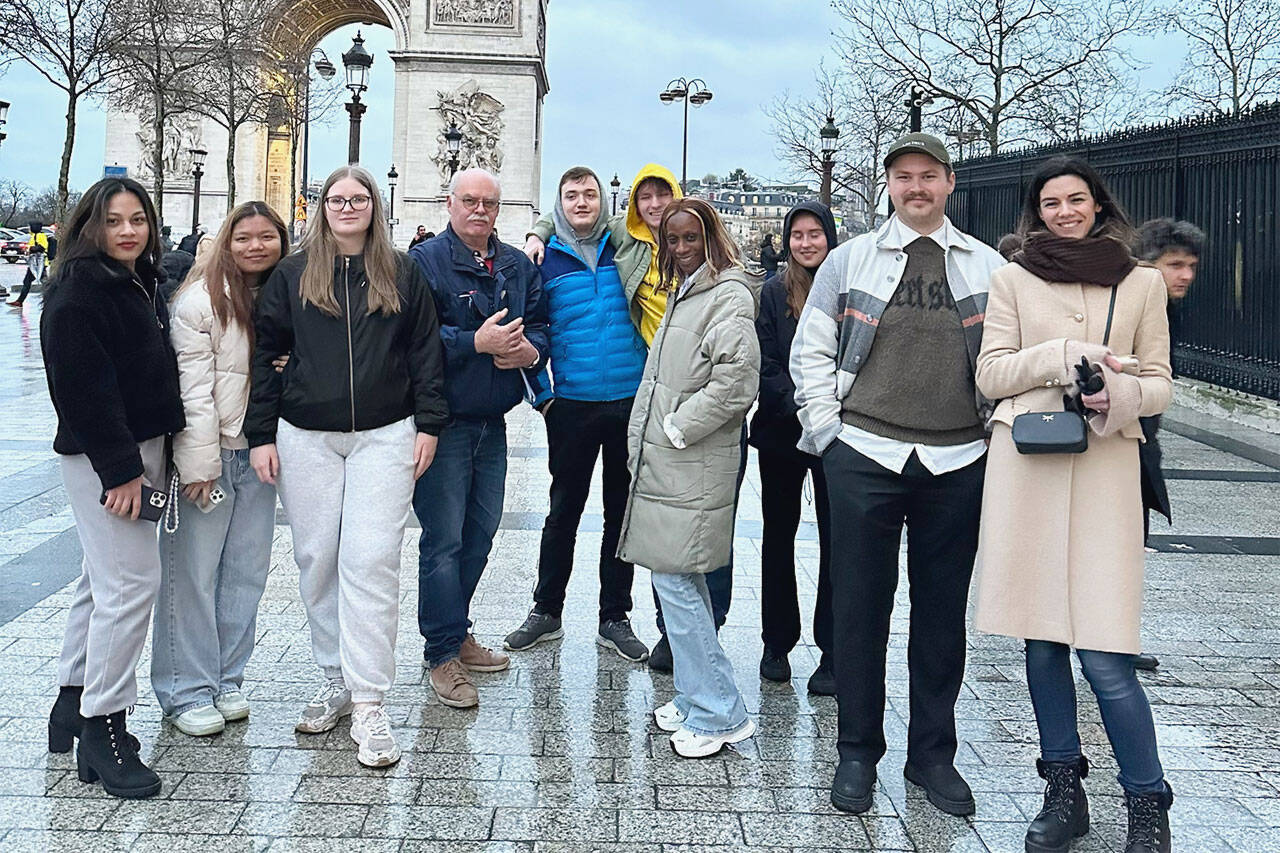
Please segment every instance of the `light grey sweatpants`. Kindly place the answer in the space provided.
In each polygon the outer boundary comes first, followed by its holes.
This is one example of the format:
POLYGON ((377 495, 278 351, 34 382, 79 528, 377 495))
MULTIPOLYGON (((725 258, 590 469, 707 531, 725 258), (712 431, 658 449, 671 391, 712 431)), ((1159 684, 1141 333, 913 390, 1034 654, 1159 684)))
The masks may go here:
MULTIPOLYGON (((107 511, 98 501, 104 488, 86 455, 60 456, 61 472, 83 551, 82 571, 69 612, 58 670, 59 686, 84 685, 80 713, 86 717, 107 715, 135 705, 137 695, 135 668, 144 646, 160 582, 161 569, 156 522, 123 519, 107 511)), ((152 438, 138 445, 144 466, 143 481, 154 488, 164 488, 164 437, 152 438)))
POLYGON ((344 680, 355 702, 382 702, 394 679, 401 547, 414 487, 413 454, 416 433, 412 417, 380 428, 353 432, 304 431, 280 419, 277 434, 277 450, 280 460, 278 492, 293 532, 294 558, 299 567, 301 597, 308 617, 314 658, 327 678, 344 680))

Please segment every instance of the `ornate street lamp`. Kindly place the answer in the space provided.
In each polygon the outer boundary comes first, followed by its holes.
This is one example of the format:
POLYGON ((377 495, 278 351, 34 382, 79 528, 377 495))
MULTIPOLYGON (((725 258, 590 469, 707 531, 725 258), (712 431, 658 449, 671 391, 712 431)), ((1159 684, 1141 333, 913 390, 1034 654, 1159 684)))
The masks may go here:
MULTIPOLYGON (((0 129, 7 123, 7 118, 10 102, 0 100, 0 129)), ((0 146, 7 136, 4 132, 0 131, 0 146)))
POLYGON ((367 107, 360 101, 360 95, 368 90, 368 83, 373 57, 364 47, 364 41, 359 30, 354 38, 352 48, 342 55, 342 59, 346 75, 346 85, 352 94, 352 101, 345 106, 350 116, 349 147, 348 157, 350 165, 358 163, 360 146, 360 126, 361 118, 367 107))
POLYGON ((918 84, 912 84, 908 97, 904 103, 909 109, 909 126, 910 132, 920 132, 922 128, 922 107, 933 103, 933 98, 925 89, 918 84))
POLYGON ((450 179, 457 173, 460 164, 459 159, 460 152, 463 136, 455 124, 451 123, 450 127, 446 131, 444 135, 447 150, 450 156, 450 171, 449 175, 450 179))
POLYGON ((616 172, 615 174, 610 182, 610 186, 612 191, 612 214, 617 214, 617 200, 621 183, 616 172))
POLYGON ((317 47, 311 53, 307 70, 306 100, 304 108, 303 132, 304 136, 302 172, 302 194, 305 198, 309 198, 308 188, 309 184, 309 161, 311 82, 310 72, 312 67, 326 81, 330 80, 336 75, 336 68, 321 48, 317 47))
POLYGON ((684 102, 681 189, 685 190, 687 181, 688 118, 689 106, 699 107, 712 100, 713 94, 707 87, 704 81, 699 78, 689 80, 681 77, 669 82, 667 89, 658 94, 663 104, 669 105, 679 100, 684 102))
POLYGON ((389 208, 388 223, 391 239, 394 245, 394 227, 397 222, 394 216, 394 203, 395 189, 399 176, 393 163, 387 174, 387 179, 390 192, 390 203, 389 208))
POLYGON ((832 187, 832 177, 834 161, 834 155, 840 131, 834 124, 833 114, 829 113, 826 124, 819 130, 823 170, 820 197, 821 202, 829 207, 831 203, 832 187))
POLYGON ((203 168, 208 152, 202 149, 193 148, 188 150, 192 156, 194 185, 193 192, 192 225, 192 234, 196 233, 199 225, 201 180, 204 173, 203 168))

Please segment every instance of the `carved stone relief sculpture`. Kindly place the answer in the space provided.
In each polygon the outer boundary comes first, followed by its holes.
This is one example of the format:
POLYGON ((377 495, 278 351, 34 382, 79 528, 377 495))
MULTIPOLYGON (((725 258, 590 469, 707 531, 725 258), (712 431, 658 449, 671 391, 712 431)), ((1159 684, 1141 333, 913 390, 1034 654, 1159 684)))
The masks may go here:
MULTIPOLYGON (((190 115, 181 115, 172 118, 166 125, 162 163, 166 182, 191 180, 193 164, 190 149, 200 147, 202 137, 200 119, 190 115)), ((154 183, 154 171, 152 165, 152 155, 155 143, 153 126, 148 122, 143 122, 135 132, 139 147, 139 159, 134 173, 143 181, 154 183)))
POLYGON ((444 134, 451 125, 457 127, 462 136, 461 146, 458 156, 459 170, 478 166, 500 175, 504 156, 500 144, 504 123, 502 114, 506 106, 492 96, 480 90, 476 80, 469 80, 451 92, 437 92, 442 123, 437 138, 437 151, 431 158, 439 170, 442 190, 449 182, 451 160, 444 134))
POLYGON ((433 0, 431 22, 438 25, 457 26, 515 27, 517 20, 516 0, 433 0))

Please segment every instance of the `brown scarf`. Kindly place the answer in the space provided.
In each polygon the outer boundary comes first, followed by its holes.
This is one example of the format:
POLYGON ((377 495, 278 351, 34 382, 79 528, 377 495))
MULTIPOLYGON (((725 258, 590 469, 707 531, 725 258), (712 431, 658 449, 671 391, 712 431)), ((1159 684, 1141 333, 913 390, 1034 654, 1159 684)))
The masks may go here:
POLYGON ((1137 264, 1126 245, 1113 237, 1064 238, 1047 232, 1037 231, 1027 235, 1020 250, 1012 255, 1011 260, 1033 274, 1051 283, 1084 283, 1112 287, 1124 279, 1137 264))

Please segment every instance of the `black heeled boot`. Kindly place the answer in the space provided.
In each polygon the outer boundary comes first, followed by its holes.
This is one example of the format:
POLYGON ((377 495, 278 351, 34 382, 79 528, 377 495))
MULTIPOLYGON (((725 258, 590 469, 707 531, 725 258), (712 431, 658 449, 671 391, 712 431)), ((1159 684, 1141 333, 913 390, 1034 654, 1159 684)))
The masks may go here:
MULTIPOLYGON (((48 747, 50 752, 65 753, 72 749, 73 739, 80 736, 85 721, 79 712, 83 686, 62 686, 50 714, 48 726, 48 747)), ((132 735, 127 736, 135 752, 140 751, 140 742, 132 735)))
POLYGON ((81 734, 79 746, 76 753, 78 777, 81 782, 90 783, 101 780, 106 793, 122 798, 137 799, 154 796, 161 790, 161 781, 157 774, 142 763, 125 730, 125 711, 121 710, 109 715, 86 718, 81 734))
POLYGON ((1128 831, 1124 853, 1171 853, 1171 834, 1168 817, 1168 813, 1174 798, 1172 788, 1165 782, 1165 791, 1136 795, 1125 791, 1125 803, 1128 814, 1128 831))
POLYGON ((1087 797, 1081 780, 1088 775, 1088 762, 1083 755, 1074 760, 1065 762, 1047 762, 1037 758, 1037 772, 1046 782, 1042 809, 1031 823, 1025 837, 1025 853, 1063 853, 1068 850, 1073 839, 1085 835, 1089 829, 1089 813, 1087 797))

